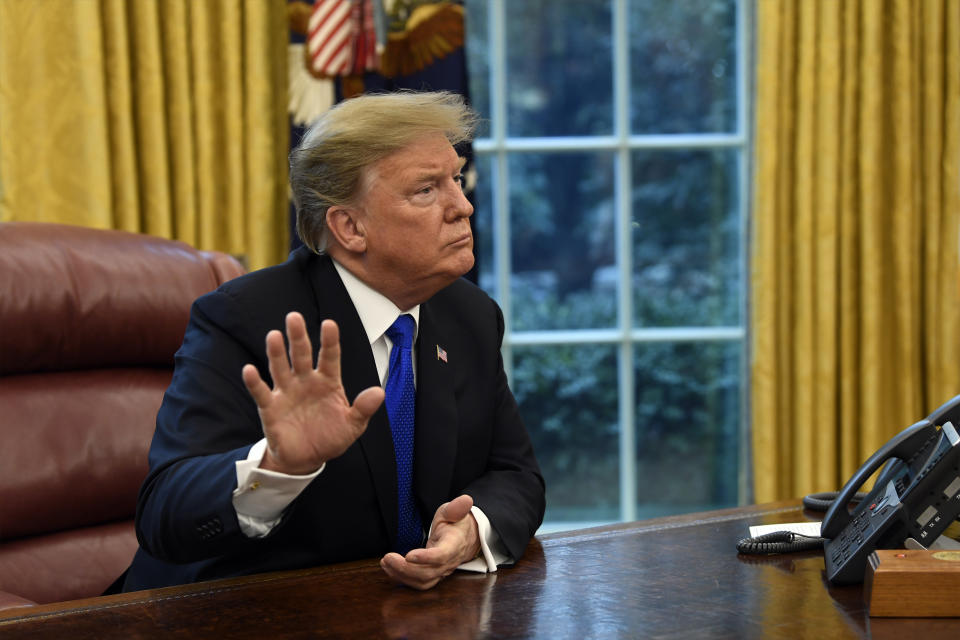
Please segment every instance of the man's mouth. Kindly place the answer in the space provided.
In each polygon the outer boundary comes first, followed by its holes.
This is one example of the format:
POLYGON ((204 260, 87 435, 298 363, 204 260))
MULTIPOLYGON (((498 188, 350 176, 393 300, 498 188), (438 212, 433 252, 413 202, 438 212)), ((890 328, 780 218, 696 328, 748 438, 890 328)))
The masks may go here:
POLYGON ((461 236, 450 243, 450 246, 460 246, 468 244, 472 241, 472 233, 468 232, 461 236))

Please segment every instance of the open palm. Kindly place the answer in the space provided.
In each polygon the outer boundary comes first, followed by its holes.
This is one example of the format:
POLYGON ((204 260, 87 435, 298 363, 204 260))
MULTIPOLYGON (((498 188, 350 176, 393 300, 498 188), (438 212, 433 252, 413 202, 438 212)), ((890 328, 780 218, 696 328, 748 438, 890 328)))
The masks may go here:
POLYGON ((257 405, 267 444, 261 467, 293 475, 304 475, 314 472, 326 461, 338 457, 364 432, 370 419, 383 401, 384 393, 381 387, 371 387, 359 393, 352 404, 347 400, 341 379, 339 329, 333 320, 324 320, 321 325, 321 346, 316 367, 313 366, 312 347, 302 315, 296 311, 286 315, 286 330, 289 347, 289 358, 281 331, 271 330, 266 337, 266 350, 273 389, 269 387, 252 364, 245 365, 242 372, 243 381, 257 405))

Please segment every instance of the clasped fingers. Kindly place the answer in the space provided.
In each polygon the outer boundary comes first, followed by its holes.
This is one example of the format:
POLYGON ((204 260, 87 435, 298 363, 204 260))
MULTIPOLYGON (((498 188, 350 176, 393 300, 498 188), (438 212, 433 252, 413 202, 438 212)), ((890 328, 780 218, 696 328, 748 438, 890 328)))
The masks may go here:
POLYGON ((426 590, 431 588, 453 572, 458 565, 449 557, 443 556, 434 548, 429 550, 420 549, 412 551, 405 557, 395 553, 388 553, 381 560, 380 565, 387 575, 396 581, 419 590, 426 590), (434 552, 423 555, 424 551, 434 552))

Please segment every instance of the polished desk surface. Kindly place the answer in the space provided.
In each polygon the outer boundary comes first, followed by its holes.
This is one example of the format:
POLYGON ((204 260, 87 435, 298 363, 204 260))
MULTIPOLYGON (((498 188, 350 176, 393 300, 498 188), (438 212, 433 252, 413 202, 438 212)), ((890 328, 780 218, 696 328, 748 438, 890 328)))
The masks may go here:
POLYGON ((487 575, 458 572, 430 591, 419 592, 391 583, 374 559, 298 571, 244 577, 0 612, 0 638, 92 638, 205 637, 274 640, 281 638, 797 638, 960 638, 960 619, 869 619, 860 585, 837 587, 826 583, 821 551, 769 557, 741 556, 735 552, 736 540, 747 535, 747 526, 819 519, 820 514, 801 511, 797 501, 716 511, 541 536, 531 542, 524 558, 514 567, 487 575))

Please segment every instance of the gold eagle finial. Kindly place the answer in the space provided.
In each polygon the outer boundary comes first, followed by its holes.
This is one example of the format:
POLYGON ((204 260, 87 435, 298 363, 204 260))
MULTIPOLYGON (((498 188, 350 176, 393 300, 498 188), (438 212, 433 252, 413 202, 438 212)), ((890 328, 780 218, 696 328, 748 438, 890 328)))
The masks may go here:
POLYGON ((381 74, 386 77, 405 76, 420 71, 436 60, 442 58, 464 45, 464 7, 450 2, 439 2, 417 6, 411 11, 402 31, 391 31, 388 35, 385 49, 381 58, 381 74))

